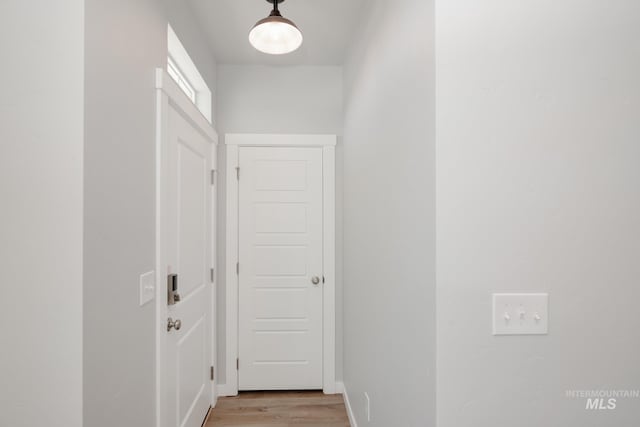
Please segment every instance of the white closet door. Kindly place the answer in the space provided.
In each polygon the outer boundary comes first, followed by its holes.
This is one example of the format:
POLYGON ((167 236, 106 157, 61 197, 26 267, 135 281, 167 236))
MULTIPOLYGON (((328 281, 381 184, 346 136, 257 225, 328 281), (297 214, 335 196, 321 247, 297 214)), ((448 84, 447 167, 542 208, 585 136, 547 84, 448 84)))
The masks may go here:
POLYGON ((241 147, 239 151, 240 176, 239 181, 239 390, 322 389, 322 365, 323 223, 322 148, 241 147))

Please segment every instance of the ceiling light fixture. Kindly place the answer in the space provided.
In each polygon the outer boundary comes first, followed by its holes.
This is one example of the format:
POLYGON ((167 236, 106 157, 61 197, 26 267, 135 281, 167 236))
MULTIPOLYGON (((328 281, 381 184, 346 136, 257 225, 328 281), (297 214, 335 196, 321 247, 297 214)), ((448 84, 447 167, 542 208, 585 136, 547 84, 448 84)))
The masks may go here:
POLYGON ((249 40, 252 46, 263 53, 278 55, 292 52, 299 48, 303 40, 302 34, 295 24, 281 15, 277 5, 285 0, 265 0, 273 4, 273 9, 268 17, 258 21, 249 33, 249 40))

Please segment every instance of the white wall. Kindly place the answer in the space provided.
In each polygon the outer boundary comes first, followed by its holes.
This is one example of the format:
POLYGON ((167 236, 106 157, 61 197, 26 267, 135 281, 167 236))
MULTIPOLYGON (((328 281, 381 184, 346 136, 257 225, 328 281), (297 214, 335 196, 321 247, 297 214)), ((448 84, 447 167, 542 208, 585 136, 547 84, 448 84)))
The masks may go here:
POLYGON ((109 427, 113 425, 151 427, 155 422, 155 328, 153 303, 138 307, 138 280, 141 273, 154 270, 155 236, 155 108, 154 69, 165 65, 166 39, 166 22, 160 2, 153 0, 132 2, 124 0, 110 1, 86 0, 85 223, 84 373, 85 425, 93 427, 109 427))
POLYGON ((358 425, 427 427, 435 424, 435 167, 433 13, 434 2, 422 0, 399 0, 392 3, 376 0, 370 2, 345 68, 344 179, 344 381, 358 425), (365 392, 369 394, 371 405, 371 422, 366 421, 365 392))
POLYGON ((308 66, 286 67, 220 65, 218 78, 219 96, 217 100, 219 112, 220 129, 225 133, 325 133, 330 132, 339 134, 342 126, 342 68, 333 66, 308 66))
MULTIPOLYGON (((155 424, 155 339, 154 304, 138 307, 138 282, 140 274, 155 269, 155 68, 166 66, 167 22, 173 15, 160 0, 114 0, 110 1, 86 0, 85 240, 85 289, 84 370, 85 425, 93 427, 131 426, 150 427, 155 424)), ((203 55, 194 21, 189 29, 187 11, 181 11, 180 22, 174 29, 194 60, 213 90, 215 61, 203 55)))
POLYGON ((0 88, 0 260, 2 275, 2 326, 0 336, 0 426, 31 427, 45 423, 53 427, 80 427, 82 423, 82 265, 83 83, 83 47, 84 13, 82 0, 66 0, 34 3, 17 0, 3 0, 0 4, 0 50, 2 57, 0 88))
MULTIPOLYGON (((261 133, 342 134, 342 68, 333 66, 319 67, 308 66, 300 67, 282 67, 219 65, 218 70, 217 94, 218 128, 221 139, 219 163, 220 190, 218 194, 219 199, 218 224, 219 243, 218 250, 218 334, 219 339, 218 360, 221 384, 225 382, 225 306, 225 254, 224 239, 226 226, 225 166, 224 133, 261 133)), ((342 233, 341 222, 341 170, 342 146, 340 139, 336 148, 337 199, 337 256, 336 301, 337 316, 336 323, 338 342, 337 346, 336 375, 339 380, 342 376, 342 312, 341 239, 342 233)))
POLYGON ((640 79, 640 4, 634 0, 599 1, 591 0, 541 0, 509 1, 439 0, 437 4, 437 145, 438 427, 631 426, 640 422, 640 400, 620 400, 616 411, 586 411, 584 399, 565 399, 566 389, 638 389, 640 384, 639 354, 640 246, 640 79), (550 335, 531 337, 492 337, 491 332, 491 293, 495 291, 548 291, 550 295, 550 335))

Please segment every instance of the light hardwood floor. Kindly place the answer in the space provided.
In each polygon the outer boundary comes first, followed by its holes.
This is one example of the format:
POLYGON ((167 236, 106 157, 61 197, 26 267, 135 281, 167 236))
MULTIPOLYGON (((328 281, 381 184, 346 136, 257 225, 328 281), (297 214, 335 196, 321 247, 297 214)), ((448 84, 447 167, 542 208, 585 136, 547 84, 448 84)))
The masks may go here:
POLYGON ((343 400, 342 395, 325 395, 320 391, 286 391, 284 392, 243 392, 237 397, 220 398, 215 409, 211 413, 205 427, 235 427, 239 426, 256 427, 289 427, 293 426, 314 427, 346 427, 350 426, 343 400))

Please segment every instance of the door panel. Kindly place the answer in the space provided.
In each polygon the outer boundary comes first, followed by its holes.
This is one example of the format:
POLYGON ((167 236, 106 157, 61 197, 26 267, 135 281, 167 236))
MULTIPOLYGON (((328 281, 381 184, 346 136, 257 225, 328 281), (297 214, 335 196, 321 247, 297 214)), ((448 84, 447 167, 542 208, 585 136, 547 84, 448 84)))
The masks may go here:
POLYGON ((178 244, 177 261, 179 268, 181 286, 180 291, 183 298, 189 295, 205 282, 207 263, 206 254, 208 213, 206 207, 208 199, 205 194, 207 190, 208 160, 206 152, 199 152, 194 150, 200 148, 206 151, 207 147, 206 141, 200 141, 204 144, 200 147, 195 146, 198 135, 192 128, 194 138, 189 142, 178 140, 178 176, 179 184, 177 197, 178 211, 178 244))
POLYGON ((271 246, 256 246, 253 251, 254 257, 254 272, 257 277, 269 277, 290 276, 305 277, 307 272, 307 264, 308 258, 307 251, 307 247, 303 246, 297 247, 271 246))
POLYGON ((188 415, 193 402, 197 401, 202 392, 205 385, 202 380, 202 367, 206 365, 204 344, 205 338, 204 318, 200 318, 184 336, 179 339, 177 345, 177 355, 178 383, 179 399, 178 403, 179 411, 179 419, 184 420, 188 415))
POLYGON ((168 273, 178 275, 178 292, 180 300, 167 308, 168 317, 181 321, 181 328, 167 331, 167 359, 166 368, 168 397, 167 406, 168 427, 200 427, 210 406, 211 392, 209 373, 211 362, 211 287, 208 282, 210 253, 208 238, 210 234, 210 192, 209 184, 211 164, 211 150, 209 142, 187 121, 177 111, 170 107, 168 115, 167 180, 167 240, 166 244, 168 273))
POLYGON ((307 229, 307 219, 306 206, 303 204, 289 204, 267 203, 255 204, 256 228, 256 233, 305 233, 307 229))
POLYGON ((311 279, 315 276, 322 278, 322 150, 318 148, 265 148, 243 147, 238 151, 241 176, 239 187, 239 256, 240 265, 239 282, 239 390, 296 389, 322 389, 322 283, 313 284, 311 279))

